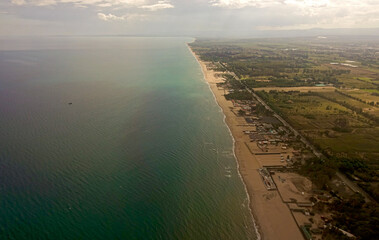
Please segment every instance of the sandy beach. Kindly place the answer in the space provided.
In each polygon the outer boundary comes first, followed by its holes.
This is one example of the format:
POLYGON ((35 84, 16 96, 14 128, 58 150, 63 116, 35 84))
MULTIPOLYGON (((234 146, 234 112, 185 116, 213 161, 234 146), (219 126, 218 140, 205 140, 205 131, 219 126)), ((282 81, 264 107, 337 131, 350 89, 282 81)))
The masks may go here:
POLYGON ((233 105, 231 101, 227 101, 224 96, 224 89, 218 88, 216 84, 224 81, 216 74, 218 73, 206 67, 210 63, 202 62, 196 54, 192 52, 201 66, 205 79, 209 85, 218 103, 226 117, 226 122, 230 129, 235 141, 235 152, 239 166, 239 170, 247 189, 250 199, 250 208, 254 217, 258 230, 261 239, 268 240, 290 240, 304 239, 289 209, 283 201, 277 191, 268 191, 265 186, 257 169, 262 167, 260 161, 252 154, 247 145, 250 141, 248 136, 243 133, 245 121, 243 117, 239 117, 232 111, 233 105))

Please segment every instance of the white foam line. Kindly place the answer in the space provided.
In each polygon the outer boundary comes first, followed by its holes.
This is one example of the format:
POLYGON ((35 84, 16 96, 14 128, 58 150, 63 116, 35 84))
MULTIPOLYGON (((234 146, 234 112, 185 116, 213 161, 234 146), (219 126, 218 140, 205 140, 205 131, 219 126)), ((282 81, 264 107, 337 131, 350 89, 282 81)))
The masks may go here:
POLYGON ((247 188, 246 184, 244 181, 240 172, 240 168, 239 163, 235 154, 235 142, 236 142, 233 135, 232 134, 231 130, 226 122, 226 116, 223 109, 217 101, 217 99, 211 88, 210 84, 209 83, 206 79, 206 75, 203 69, 201 64, 197 58, 195 54, 187 43, 187 46, 189 50, 198 63, 203 74, 203 79, 208 86, 209 89, 213 96, 214 100, 220 109, 223 114, 223 121, 226 126, 233 141, 233 146, 232 150, 237 166, 237 171, 245 190, 246 196, 247 194, 249 212, 250 212, 253 222, 255 230, 257 236, 257 240, 261 240, 261 238, 260 234, 258 230, 258 226, 254 217, 253 212, 250 206, 250 197, 247 188))

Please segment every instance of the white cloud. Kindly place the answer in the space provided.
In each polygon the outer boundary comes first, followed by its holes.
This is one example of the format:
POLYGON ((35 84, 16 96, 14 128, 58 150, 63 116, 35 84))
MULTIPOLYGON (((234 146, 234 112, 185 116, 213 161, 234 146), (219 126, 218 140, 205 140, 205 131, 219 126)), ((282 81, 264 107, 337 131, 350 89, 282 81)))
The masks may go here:
POLYGON ((174 8, 173 4, 168 0, 109 0, 11 0, 12 4, 20 6, 24 5, 39 6, 48 6, 62 4, 72 4, 75 6, 86 7, 93 6, 103 8, 120 8, 135 7, 148 10, 153 11, 169 8, 174 8))
POLYGON ((303 7, 325 7, 331 4, 332 1, 330 0, 284 0, 285 5, 286 4, 290 4, 297 5, 303 7))
POLYGON ((21 6, 24 5, 44 6, 55 5, 57 4, 57 0, 11 0, 11 2, 12 4, 21 6))
POLYGON ((98 13, 98 18, 105 21, 117 21, 124 20, 127 18, 124 16, 118 16, 111 14, 98 13))
POLYGON ((272 15, 274 26, 267 23, 262 23, 262 27, 273 28, 291 28, 298 29, 318 27, 332 28, 361 27, 379 27, 379 21, 379 13, 379 0, 208 0, 209 4, 214 7, 236 10, 244 8, 259 8, 262 15, 272 15), (279 18, 275 13, 281 13, 280 15, 283 19, 297 19, 298 23, 286 24, 278 24, 279 18), (288 13, 287 18, 283 13, 288 13), (307 20, 307 22, 302 22, 302 20, 307 20))
POLYGON ((379 1, 375 0, 209 0, 210 5, 217 7, 230 8, 240 8, 249 7, 264 8, 280 6, 286 6, 298 8, 310 8, 314 9, 331 8, 345 8, 366 7, 379 6, 379 1))
POLYGON ((171 1, 165 0, 160 0, 162 1, 158 1, 156 4, 148 5, 144 5, 139 8, 146 9, 152 11, 162 10, 163 9, 174 8, 174 6, 169 2, 171 1))
POLYGON ((255 7, 259 8, 268 7, 280 4, 284 1, 276 0, 211 0, 210 3, 212 6, 228 8, 234 8, 239 9, 237 8, 251 7, 255 7))
POLYGON ((15 5, 25 5, 26 3, 26 1, 24 0, 11 0, 11 3, 15 5))
POLYGON ((97 15, 100 20, 107 21, 128 21, 138 19, 144 19, 146 16, 142 14, 133 14, 118 16, 111 14, 98 13, 97 15))
POLYGON ((181 29, 187 25, 195 29, 206 29, 211 30, 216 28, 221 29, 233 26, 240 26, 241 30, 250 31, 250 29, 292 29, 321 28, 377 28, 379 24, 379 0, 0 0, 1 1, 8 1, 9 5, 17 6, 24 9, 18 13, 15 7, 11 9, 2 9, 10 12, 22 15, 29 11, 37 19, 44 19, 45 15, 37 16, 40 12, 35 10, 34 6, 47 7, 46 12, 51 10, 69 12, 71 8, 87 8, 77 19, 84 19, 88 16, 88 21, 92 21, 94 15, 102 20, 110 22, 138 20, 157 17, 161 21, 169 21, 167 25, 183 25, 177 29, 181 29), (161 10, 175 8, 168 14, 161 10), (210 24, 203 24, 210 19, 216 19, 210 24), (31 5, 33 8, 28 9, 31 5))
POLYGON ((112 4, 110 3, 101 3, 96 6, 100 7, 104 7, 104 8, 108 7, 112 7, 112 4))

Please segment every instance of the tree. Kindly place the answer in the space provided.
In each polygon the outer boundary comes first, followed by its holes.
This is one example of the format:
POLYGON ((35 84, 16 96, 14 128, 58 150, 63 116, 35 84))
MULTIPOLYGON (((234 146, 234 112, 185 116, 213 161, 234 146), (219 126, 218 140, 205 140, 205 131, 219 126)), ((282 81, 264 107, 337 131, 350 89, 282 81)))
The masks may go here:
POLYGON ((339 117, 341 118, 337 118, 334 122, 336 130, 347 130, 349 126, 349 121, 344 117, 339 117))

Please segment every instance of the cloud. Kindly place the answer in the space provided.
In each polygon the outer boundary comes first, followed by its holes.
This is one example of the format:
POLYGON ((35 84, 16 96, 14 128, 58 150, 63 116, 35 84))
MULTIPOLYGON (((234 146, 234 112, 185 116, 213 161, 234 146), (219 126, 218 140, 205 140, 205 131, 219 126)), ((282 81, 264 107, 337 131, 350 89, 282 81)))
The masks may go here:
POLYGON ((110 21, 128 21, 138 19, 145 19, 146 17, 145 15, 141 14, 133 14, 118 16, 111 14, 98 13, 97 15, 100 20, 112 22, 110 21))
POLYGON ((57 4, 57 0, 11 0, 11 2, 12 4, 20 6, 25 5, 44 6, 55 5, 57 4))
POLYGON ((154 0, 11 0, 12 4, 20 6, 26 5, 37 6, 48 6, 62 4, 72 4, 75 6, 86 7, 93 6, 103 8, 120 8, 135 7, 152 11, 155 11, 168 8, 174 8, 173 4, 168 0, 158 0, 160 1, 154 0))
POLYGON ((270 16, 271 21, 262 22, 261 28, 295 28, 302 28, 300 29, 319 27, 331 28, 362 27, 362 26, 371 27, 379 26, 379 17, 374 17, 379 15, 379 1, 375 0, 343 0, 343 4, 341 0, 208 0, 209 5, 216 8, 228 9, 231 11, 240 11, 234 14, 240 14, 243 10, 250 11, 257 9, 254 13, 265 16, 270 16), (287 19, 292 19, 294 22, 290 24, 285 24, 287 19))
POLYGON ((26 1, 24 0, 11 0, 11 3, 15 5, 25 5, 26 3, 26 1))
POLYGON ((112 4, 110 3, 101 3, 96 6, 100 7, 104 7, 104 8, 108 7, 112 7, 112 4))
POLYGON ((144 5, 139 8, 146 9, 152 11, 162 10, 163 9, 174 8, 174 6, 169 2, 171 1, 165 0, 160 0, 162 1, 158 1, 158 3, 150 5, 144 5))
POLYGON ((126 20, 126 16, 118 16, 111 14, 98 13, 97 15, 100 20, 109 21, 115 21, 126 20))
POLYGON ((82 23, 72 25, 72 29, 79 29, 85 23, 92 27, 91 31, 112 31, 122 25, 121 33, 128 26, 136 32, 154 32, 163 29, 168 32, 200 31, 204 32, 227 31, 252 32, 258 29, 297 29, 320 28, 377 28, 379 24, 379 0, 0 0, 0 9, 10 13, 0 15, 3 21, 15 21, 13 20, 4 20, 8 15, 24 19, 39 20, 44 23, 59 22, 82 23), (94 17, 96 24, 99 20, 116 23, 127 22, 131 24, 115 24, 115 28, 105 29, 100 26, 98 30, 94 24, 94 17), (141 20, 149 20, 143 23, 137 23, 141 20), (134 18, 136 23, 131 23, 134 18), (171 9, 165 12, 164 9, 171 9))
POLYGON ((234 0, 211 0, 210 3, 213 6, 218 7, 229 8, 233 8, 237 9, 247 7, 254 7, 261 8, 274 6, 280 4, 282 4, 283 0, 234 0))
POLYGON ((280 6, 287 6, 297 8, 311 8, 315 9, 332 8, 360 7, 369 6, 378 6, 379 2, 374 0, 343 0, 343 4, 341 0, 210 0, 208 1, 211 6, 218 7, 236 9, 248 7, 263 8, 270 8, 280 6))

